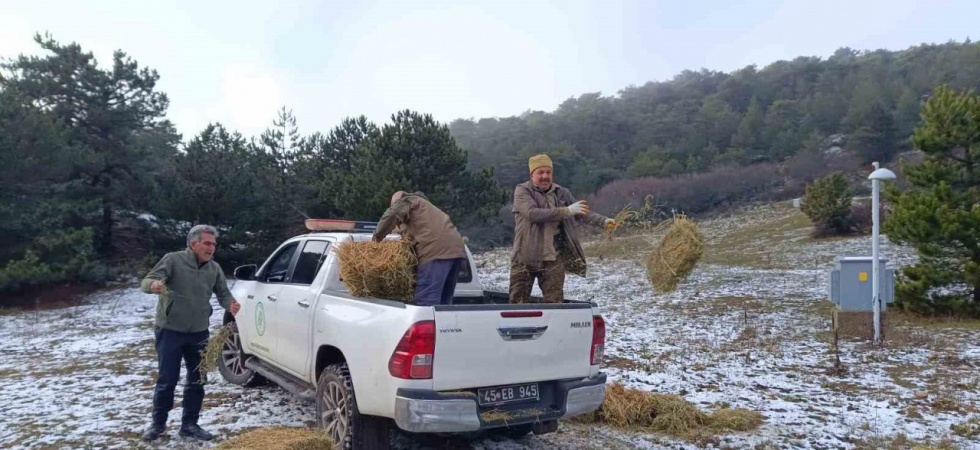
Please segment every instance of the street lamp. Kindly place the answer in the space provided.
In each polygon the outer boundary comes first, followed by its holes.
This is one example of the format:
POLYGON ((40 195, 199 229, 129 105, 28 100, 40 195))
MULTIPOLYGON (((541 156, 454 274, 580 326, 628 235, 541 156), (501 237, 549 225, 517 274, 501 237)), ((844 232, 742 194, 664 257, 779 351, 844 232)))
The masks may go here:
POLYGON ((879 163, 874 161, 873 166, 877 169, 869 175, 869 179, 872 180, 872 210, 873 231, 872 244, 872 262, 873 266, 872 283, 872 294, 874 325, 874 344, 880 344, 880 317, 879 272, 879 206, 880 186, 881 180, 891 180, 896 178, 896 175, 888 169, 884 168, 879 168, 879 163))

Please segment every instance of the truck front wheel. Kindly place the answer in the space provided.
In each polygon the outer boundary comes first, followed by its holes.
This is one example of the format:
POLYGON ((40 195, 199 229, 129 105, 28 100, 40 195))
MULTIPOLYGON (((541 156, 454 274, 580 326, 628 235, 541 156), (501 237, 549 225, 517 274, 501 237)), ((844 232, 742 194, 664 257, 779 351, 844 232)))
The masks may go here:
POLYGON ((349 370, 346 363, 329 365, 323 369, 317 383, 316 402, 316 410, 317 424, 330 438, 338 449, 347 450, 388 450, 390 446, 389 421, 385 418, 363 415, 358 411, 349 370))
POLYGON ((225 380, 233 384, 247 387, 256 386, 265 383, 266 379, 253 370, 246 367, 245 362, 248 357, 242 350, 240 337, 236 322, 232 321, 224 325, 231 331, 227 339, 222 343, 220 356, 217 363, 219 372, 225 380))

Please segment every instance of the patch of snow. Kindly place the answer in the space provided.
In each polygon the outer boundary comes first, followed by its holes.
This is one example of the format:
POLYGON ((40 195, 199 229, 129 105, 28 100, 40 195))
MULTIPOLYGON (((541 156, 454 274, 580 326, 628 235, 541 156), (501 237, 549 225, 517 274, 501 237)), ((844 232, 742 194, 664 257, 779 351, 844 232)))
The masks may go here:
MULTIPOLYGON (((913 439, 936 439, 947 436, 965 448, 980 448, 979 441, 949 435, 951 425, 965 421, 980 405, 980 341, 977 330, 954 328, 930 329, 911 344, 875 348, 858 341, 840 341, 838 353, 844 373, 834 374, 835 360, 826 305, 828 273, 836 256, 870 254, 870 241, 863 238, 810 242, 787 235, 785 247, 773 248, 771 269, 702 264, 672 293, 657 293, 649 286, 642 263, 630 260, 590 260, 588 277, 567 276, 566 297, 597 302, 607 322, 606 368, 611 381, 650 391, 679 394, 708 412, 723 405, 761 411, 767 419, 759 431, 719 435, 716 448, 752 448, 756 446, 809 449, 854 448, 854 439, 903 433, 913 439), (934 407, 939 396, 952 397, 960 407, 957 411, 934 407)), ((91 447, 121 449, 139 446, 138 435, 149 422, 155 370, 152 327, 156 298, 131 287, 93 295, 82 307, 0 316, 0 447, 18 449, 46 446, 61 448, 91 447)), ((477 434, 446 438, 395 433, 395 449, 444 448, 507 449, 583 448, 696 449, 696 444, 662 435, 618 430, 606 426, 563 422, 560 432, 514 440, 477 434)), ((217 373, 211 373, 200 424, 224 439, 249 428, 279 425, 308 426, 314 423, 314 409, 277 387, 242 388, 225 382, 217 373)), ((509 282, 509 249, 500 249, 475 255, 484 288, 506 292, 509 282)), ((214 444, 192 444, 176 437, 180 406, 172 410, 168 437, 154 448, 208 448, 214 444)), ((913 264, 915 254, 884 239, 882 253, 892 268, 913 264)), ((716 234, 745 224, 729 216, 704 225, 716 234)), ((213 301, 212 326, 220 325, 221 308, 213 301)), ((780 214, 759 210, 759 221, 780 214)))

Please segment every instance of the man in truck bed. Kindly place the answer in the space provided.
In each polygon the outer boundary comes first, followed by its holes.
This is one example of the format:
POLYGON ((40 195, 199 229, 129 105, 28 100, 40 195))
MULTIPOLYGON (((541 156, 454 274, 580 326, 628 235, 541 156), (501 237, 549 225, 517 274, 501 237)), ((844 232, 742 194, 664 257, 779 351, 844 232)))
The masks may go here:
POLYGON ((530 180, 520 184, 515 188, 513 204, 515 227, 510 276, 510 303, 528 303, 535 279, 537 279, 546 303, 561 303, 564 299, 563 286, 566 272, 582 276, 586 275, 586 263, 583 250, 579 242, 577 226, 580 221, 599 227, 617 225, 614 220, 590 211, 585 201, 576 201, 569 190, 553 182, 553 165, 549 155, 541 154, 529 158, 530 180))
POLYGON ((415 290, 413 300, 415 305, 426 306, 451 303, 453 297, 460 265, 465 262, 466 252, 462 237, 446 213, 435 206, 420 192, 408 193, 399 190, 391 198, 390 206, 383 215, 373 236, 374 240, 380 242, 395 228, 402 228, 402 235, 410 239, 418 260, 415 290))

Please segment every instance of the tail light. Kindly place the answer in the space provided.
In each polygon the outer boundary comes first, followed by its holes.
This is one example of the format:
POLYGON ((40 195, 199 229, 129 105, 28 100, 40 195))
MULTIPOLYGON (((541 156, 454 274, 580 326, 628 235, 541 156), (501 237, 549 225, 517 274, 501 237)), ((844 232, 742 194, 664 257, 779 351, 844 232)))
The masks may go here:
POLYGON ((603 318, 597 314, 593 318, 593 333, 590 360, 591 365, 597 365, 601 364, 603 358, 605 337, 605 323, 603 318))
POLYGON ((435 321, 428 320, 415 323, 407 330, 399 342, 390 358, 388 365, 389 373, 395 377, 405 379, 431 379, 435 345, 435 321))

